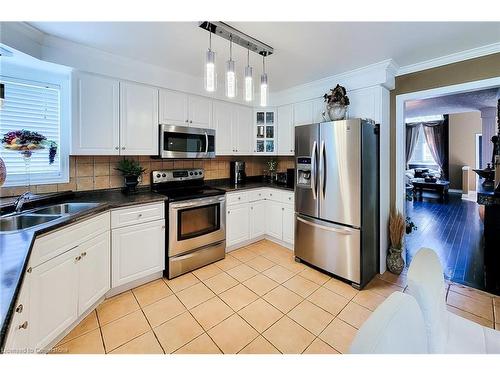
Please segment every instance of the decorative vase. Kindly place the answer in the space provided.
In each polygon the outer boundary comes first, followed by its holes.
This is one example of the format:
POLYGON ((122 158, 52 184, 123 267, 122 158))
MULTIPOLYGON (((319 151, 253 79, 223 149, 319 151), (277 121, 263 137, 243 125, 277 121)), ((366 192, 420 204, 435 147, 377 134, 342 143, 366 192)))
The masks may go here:
POLYGON ((124 192, 127 193, 133 193, 137 191, 137 186, 139 183, 139 179, 138 181, 139 176, 133 175, 126 175, 128 176, 124 176, 125 181, 125 185, 124 192))
POLYGON ((403 271, 405 264, 402 255, 402 249, 398 249, 396 248, 390 247, 386 262, 388 270, 392 273, 399 275, 403 271))
POLYGON ((347 110, 348 106, 334 103, 330 103, 332 104, 327 104, 326 108, 326 112, 328 116, 331 121, 340 120, 344 120, 346 117, 347 110))

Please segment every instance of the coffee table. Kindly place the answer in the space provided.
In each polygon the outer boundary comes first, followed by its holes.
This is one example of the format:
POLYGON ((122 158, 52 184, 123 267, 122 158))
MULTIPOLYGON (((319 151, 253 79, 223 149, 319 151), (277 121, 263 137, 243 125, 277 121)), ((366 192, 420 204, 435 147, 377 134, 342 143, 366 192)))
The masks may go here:
POLYGON ((448 197, 448 193, 449 187, 450 182, 445 180, 438 180, 435 182, 427 182, 423 179, 418 178, 416 179, 412 179, 413 191, 415 198, 420 191, 420 196, 422 196, 423 190, 429 190, 434 191, 440 194, 440 198, 444 199, 448 197))

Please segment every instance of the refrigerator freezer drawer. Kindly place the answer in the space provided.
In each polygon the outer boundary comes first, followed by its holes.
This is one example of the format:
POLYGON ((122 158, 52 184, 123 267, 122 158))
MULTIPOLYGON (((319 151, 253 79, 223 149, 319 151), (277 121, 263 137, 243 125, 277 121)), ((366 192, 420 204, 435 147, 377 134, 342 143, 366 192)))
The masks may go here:
POLYGON ((337 225, 303 216, 296 215, 295 236, 295 256, 330 273, 351 281, 356 284, 360 284, 361 275, 360 272, 360 230, 337 225))

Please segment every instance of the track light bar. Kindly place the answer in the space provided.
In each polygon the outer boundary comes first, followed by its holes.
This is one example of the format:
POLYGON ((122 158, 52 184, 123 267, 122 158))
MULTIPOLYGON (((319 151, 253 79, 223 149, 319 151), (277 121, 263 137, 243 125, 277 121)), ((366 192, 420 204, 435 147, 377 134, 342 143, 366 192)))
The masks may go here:
POLYGON ((212 22, 210 21, 199 22, 199 27, 217 35, 228 40, 232 38, 232 42, 263 56, 269 56, 274 52, 273 48, 266 44, 242 32, 223 22, 217 21, 212 22))

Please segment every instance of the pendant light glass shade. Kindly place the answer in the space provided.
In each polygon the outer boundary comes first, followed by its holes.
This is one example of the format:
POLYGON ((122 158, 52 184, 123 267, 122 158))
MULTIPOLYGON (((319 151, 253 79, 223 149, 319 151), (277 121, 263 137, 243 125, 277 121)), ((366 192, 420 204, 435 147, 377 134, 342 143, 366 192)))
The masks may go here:
POLYGON ((205 75, 205 80, 204 78, 205 86, 205 90, 209 92, 214 92, 216 89, 216 82, 215 59, 215 52, 214 52, 209 49, 206 54, 205 75))
POLYGON ((267 106, 268 96, 268 80, 267 75, 265 71, 265 58, 263 55, 263 72, 261 76, 260 83, 260 106, 264 107, 267 106))
POLYGON ((229 98, 234 98, 236 95, 236 80, 235 67, 235 63, 232 59, 232 37, 230 40, 230 57, 226 64, 226 96, 229 98))
POLYGON ((250 66, 249 61, 249 49, 247 49, 247 65, 245 68, 245 101, 250 102, 253 100, 253 68, 250 66))

